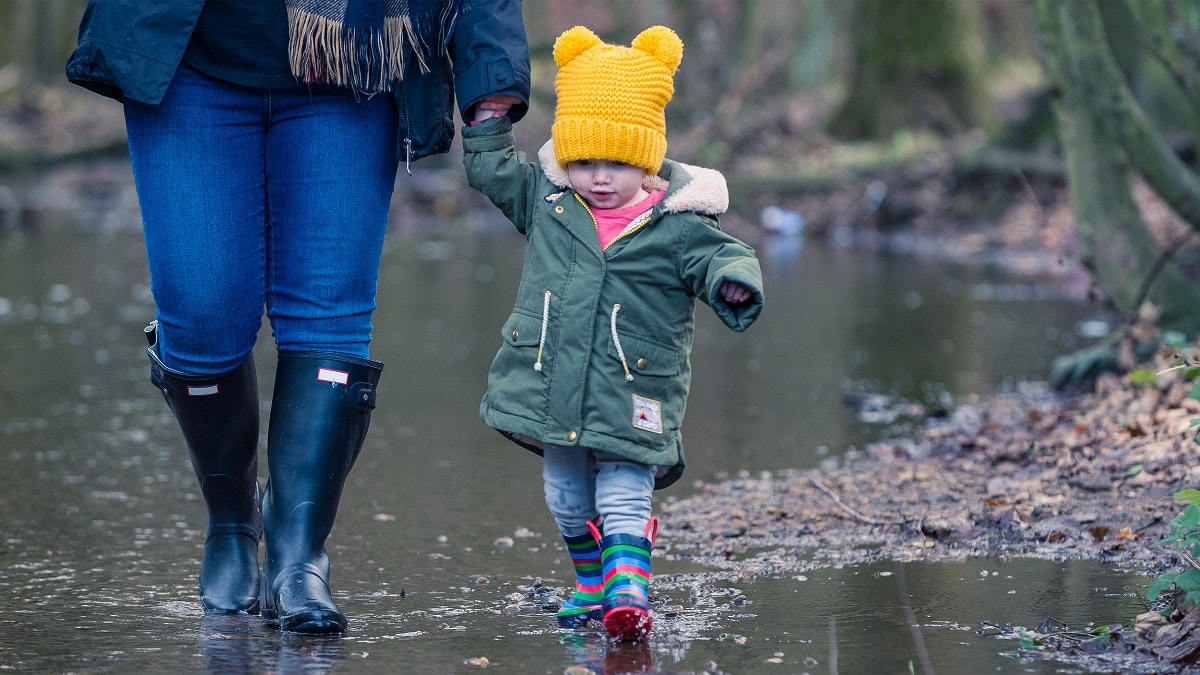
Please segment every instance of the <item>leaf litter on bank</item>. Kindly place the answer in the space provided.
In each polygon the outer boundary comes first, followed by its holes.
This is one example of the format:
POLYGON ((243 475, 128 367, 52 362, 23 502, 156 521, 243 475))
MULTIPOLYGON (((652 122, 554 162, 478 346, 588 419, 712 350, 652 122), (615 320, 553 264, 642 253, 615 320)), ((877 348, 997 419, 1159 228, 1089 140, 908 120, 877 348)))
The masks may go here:
MULTIPOLYGON (((1151 361, 1125 373, 1100 375, 1090 390, 1059 392, 1042 383, 1025 383, 994 395, 973 397, 924 420, 924 427, 907 437, 880 441, 839 465, 753 477, 746 473, 720 482, 696 483, 696 495, 663 504, 659 547, 665 557, 699 563, 715 570, 715 577, 737 580, 761 576, 786 576, 839 565, 856 565, 884 561, 938 561, 982 557, 1104 561, 1151 575, 1186 566, 1185 556, 1161 543, 1183 505, 1173 495, 1200 485, 1200 448, 1195 421, 1200 415, 1192 372, 1178 367, 1178 350, 1165 349, 1151 361)), ((1045 634, 1057 657, 1101 659, 1092 652, 1141 663, 1137 668, 1125 663, 1122 672, 1190 672, 1186 663, 1200 657, 1200 614, 1158 615, 1162 621, 1137 616, 1134 629, 1112 626, 1104 640, 1078 642, 1063 632, 1045 634)))

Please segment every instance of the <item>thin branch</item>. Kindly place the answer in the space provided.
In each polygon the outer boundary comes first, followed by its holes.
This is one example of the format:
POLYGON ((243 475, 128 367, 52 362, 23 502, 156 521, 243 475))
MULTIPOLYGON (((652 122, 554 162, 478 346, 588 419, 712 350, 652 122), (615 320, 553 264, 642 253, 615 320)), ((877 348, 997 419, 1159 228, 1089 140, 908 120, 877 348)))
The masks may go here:
POLYGON ((1167 263, 1174 257, 1174 251, 1168 249, 1161 252, 1144 276, 1141 284, 1134 297, 1133 307, 1136 308, 1141 306, 1148 296, 1153 285, 1157 278, 1165 268, 1167 263))
POLYGON ((847 505, 832 491, 819 482, 814 476, 809 476, 810 482, 818 489, 827 495, 839 508, 852 517, 856 519, 870 524, 887 525, 891 525, 900 524, 896 521, 884 521, 872 518, 862 514, 847 505))
POLYGON ((1200 561, 1198 561, 1187 552, 1182 550, 1176 552, 1189 563, 1193 568, 1200 569, 1200 561))
POLYGON ((780 40, 766 50, 764 54, 741 73, 732 87, 724 93, 715 109, 713 117, 724 127, 728 126, 740 112, 745 101, 752 96, 760 97, 764 94, 763 87, 788 61, 794 53, 795 47, 794 43, 790 38, 780 40))
POLYGON ((1049 219, 1042 207, 1033 188, 1024 171, 1019 167, 1014 170, 1021 182, 1024 190, 1027 194, 1030 202, 1034 207, 1040 219, 1043 226, 1048 228, 1051 225, 1049 219))
POLYGON ((1175 357, 1182 362, 1178 365, 1166 368, 1156 372, 1155 376, 1176 370, 1200 366, 1200 361, 1186 352, 1176 352, 1175 357))

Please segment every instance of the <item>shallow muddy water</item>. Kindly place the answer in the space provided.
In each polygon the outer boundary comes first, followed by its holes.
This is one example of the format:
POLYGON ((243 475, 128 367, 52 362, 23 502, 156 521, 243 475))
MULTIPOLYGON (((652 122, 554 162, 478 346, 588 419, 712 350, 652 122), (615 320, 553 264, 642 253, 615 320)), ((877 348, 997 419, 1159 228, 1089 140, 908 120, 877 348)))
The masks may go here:
MULTIPOLYGON (((570 572, 541 497, 538 460, 477 422, 478 401, 517 283, 523 240, 505 228, 452 218, 399 229, 391 236, 381 272, 373 356, 386 364, 370 435, 348 485, 331 544, 335 593, 352 626, 344 639, 301 638, 263 629, 257 618, 204 617, 194 591, 205 518, 178 431, 159 394, 148 384, 141 328, 153 313, 136 214, 120 169, 96 166, 118 176, 88 209, 46 210, 35 229, 0 229, 0 554, 0 669, 22 672, 474 672, 484 667, 493 672, 558 673, 575 664, 600 672, 909 672, 1026 672, 1080 672, 1070 666, 1003 656, 1017 645, 978 633, 983 622, 1034 626, 1048 615, 1081 629, 1091 621, 1129 624, 1139 610, 1143 577, 1089 562, 993 561, 846 568, 734 585, 706 580, 701 568, 656 558, 654 591, 667 605, 648 644, 611 646, 597 634, 562 632, 527 597, 536 580, 559 586, 570 572)), ((744 335, 732 334, 700 307, 693 393, 686 428, 688 472, 660 501, 687 496, 693 480, 821 465, 890 432, 888 408, 872 417, 842 404, 845 394, 884 394, 931 405, 1045 376, 1052 355, 1083 343, 1076 330, 1093 312, 1055 281, 1008 278, 998 272, 772 240, 760 242, 769 301, 761 320, 744 335)), ((263 383, 270 383, 274 360, 266 328, 256 355, 263 383)))

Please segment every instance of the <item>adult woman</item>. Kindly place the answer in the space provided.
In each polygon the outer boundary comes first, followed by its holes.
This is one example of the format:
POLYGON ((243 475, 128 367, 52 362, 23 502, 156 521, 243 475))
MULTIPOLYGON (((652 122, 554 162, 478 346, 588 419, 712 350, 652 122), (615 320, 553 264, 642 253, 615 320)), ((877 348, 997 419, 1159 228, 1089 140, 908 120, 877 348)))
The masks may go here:
POLYGON ((180 426, 206 503, 209 522, 200 577, 201 600, 207 613, 261 613, 269 625, 305 633, 342 633, 348 622, 331 598, 325 541, 333 525, 344 482, 363 444, 382 367, 368 352, 379 260, 397 166, 450 148, 455 97, 465 120, 479 109, 520 117, 526 109, 529 85, 528 50, 518 0, 278 0, 272 3, 231 0, 90 0, 82 20, 78 46, 66 66, 69 80, 123 102, 157 315, 147 330, 152 382, 161 390, 180 426), (251 354, 265 306, 279 355, 268 432, 268 482, 261 494, 257 484, 258 386, 251 354), (261 578, 257 558, 260 535, 266 538, 261 578))

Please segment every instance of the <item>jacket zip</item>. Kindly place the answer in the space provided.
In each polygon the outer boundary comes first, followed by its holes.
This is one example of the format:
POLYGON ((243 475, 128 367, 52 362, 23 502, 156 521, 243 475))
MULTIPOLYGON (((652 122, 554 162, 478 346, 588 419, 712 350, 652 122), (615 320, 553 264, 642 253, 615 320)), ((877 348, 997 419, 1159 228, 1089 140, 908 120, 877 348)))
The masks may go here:
MULTIPOLYGON (((617 303, 612 306, 610 317, 610 332, 612 340, 624 371, 624 378, 626 382, 632 382, 634 378, 630 370, 617 331, 616 322, 621 305, 617 303)), ((646 226, 652 220, 653 207, 651 209, 634 218, 627 227, 606 245, 601 246, 603 251, 621 239, 630 236, 646 226)), ((598 234, 598 222, 590 207, 577 191, 574 196, 589 215, 598 234)), ((546 305, 543 315, 543 342, 545 335, 550 291, 546 291, 546 305)), ((538 362, 534 368, 540 371, 541 347, 539 346, 538 362)))
POLYGON ((405 154, 405 169, 408 175, 412 176, 411 163, 413 155, 413 145, 411 137, 411 129, 409 113, 407 105, 407 97, 402 94, 400 97, 404 124, 403 124, 405 136, 404 140, 405 154))
MULTIPOLYGON (((627 227, 615 237, 607 244, 601 246, 602 251, 606 251, 610 247, 618 241, 635 233, 646 226, 652 220, 653 206, 651 209, 634 218, 627 227)), ((589 215, 598 234, 598 222, 590 207, 577 191, 574 196, 589 215)))

